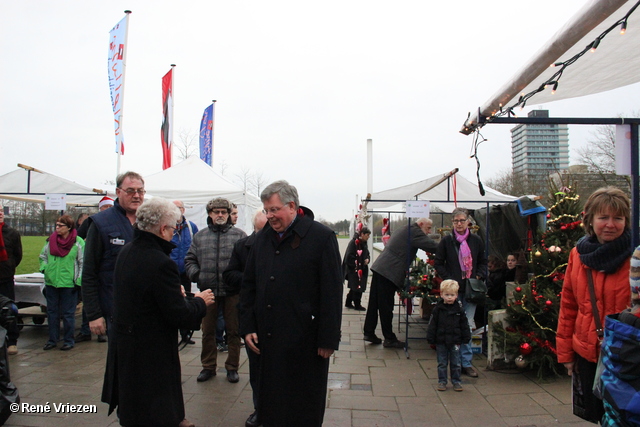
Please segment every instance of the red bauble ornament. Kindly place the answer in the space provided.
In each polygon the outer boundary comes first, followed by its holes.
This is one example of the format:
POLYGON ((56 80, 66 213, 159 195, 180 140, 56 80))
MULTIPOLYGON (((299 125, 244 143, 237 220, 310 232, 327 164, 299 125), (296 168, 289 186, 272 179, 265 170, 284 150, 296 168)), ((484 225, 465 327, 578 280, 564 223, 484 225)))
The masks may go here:
POLYGON ((523 356, 525 356, 529 355, 532 351, 533 350, 530 344, 528 343, 524 343, 520 345, 520 351, 523 356))
POLYGON ((545 302, 546 305, 550 307, 553 304, 552 301, 548 300, 545 302))
POLYGON ((522 290, 522 288, 520 287, 516 287, 515 290, 517 292, 521 292, 522 290))

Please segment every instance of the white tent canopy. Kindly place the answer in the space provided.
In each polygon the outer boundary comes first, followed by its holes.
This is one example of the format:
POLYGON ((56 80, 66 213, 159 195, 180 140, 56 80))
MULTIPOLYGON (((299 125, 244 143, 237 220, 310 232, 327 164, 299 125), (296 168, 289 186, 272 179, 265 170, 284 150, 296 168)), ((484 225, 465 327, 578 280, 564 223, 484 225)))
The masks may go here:
POLYGON ((57 176, 31 167, 19 164, 19 169, 13 171, 0 176, 0 198, 21 201, 44 203, 46 194, 66 194, 66 204, 69 206, 80 206, 84 205, 93 206, 97 206, 99 201, 106 193, 105 191, 87 187, 57 176))
MULTIPOLYGON (((541 87, 558 69, 549 65, 566 61, 593 43, 595 39, 627 14, 638 0, 590 0, 511 78, 486 102, 479 109, 473 109, 462 130, 463 133, 470 133, 477 124, 481 117, 489 117, 499 112, 501 107, 507 108, 517 101, 521 94, 527 94, 541 87)), ((640 81, 640 75, 637 71, 640 65, 640 10, 636 10, 627 20, 627 30, 624 35, 620 35, 620 29, 616 28, 600 41, 596 51, 592 53, 588 52, 566 68, 558 82, 557 91, 552 95, 552 86, 532 97, 536 103, 543 103, 593 94, 629 85, 640 81)))
POLYGON ((485 207, 487 202, 507 203, 517 200, 514 196, 506 195, 495 190, 485 187, 485 195, 481 197, 477 185, 461 175, 449 172, 449 173, 437 175, 421 181, 391 189, 373 193, 367 206, 368 211, 385 210, 398 205, 398 201, 413 200, 417 199, 431 201, 431 210, 435 207, 446 213, 452 212, 456 207, 453 201, 457 201, 457 207, 469 209, 479 209, 485 207), (388 200, 383 202, 380 200, 388 200))
POLYGON ((185 216, 201 228, 206 226, 206 203, 215 198, 220 197, 225 198, 238 205, 239 211, 238 227, 248 233, 252 231, 251 221, 254 211, 262 205, 257 197, 246 193, 243 189, 227 180, 215 172, 213 168, 197 157, 191 157, 163 171, 144 177, 145 183, 145 188, 150 196, 166 198, 172 200, 181 200, 185 203, 186 211, 185 216))

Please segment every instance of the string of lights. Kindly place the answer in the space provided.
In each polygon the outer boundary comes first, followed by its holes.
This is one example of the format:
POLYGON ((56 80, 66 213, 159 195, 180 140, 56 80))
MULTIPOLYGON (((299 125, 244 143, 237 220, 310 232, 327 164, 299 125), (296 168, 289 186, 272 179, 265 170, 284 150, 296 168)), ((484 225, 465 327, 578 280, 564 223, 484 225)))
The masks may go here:
POLYGON ((630 16, 640 5, 640 0, 639 0, 627 13, 598 36, 581 51, 565 61, 554 63, 549 66, 559 69, 554 74, 537 88, 525 94, 521 94, 516 103, 508 107, 503 108, 501 104, 499 110, 486 119, 488 123, 494 117, 499 117, 503 116, 512 117, 517 117, 514 109, 519 107, 524 108, 527 102, 531 98, 536 94, 545 90, 550 87, 552 88, 551 93, 555 94, 559 86, 560 80, 565 70, 588 52, 596 52, 601 40, 614 30, 620 27, 620 34, 625 35, 627 28, 627 23, 630 16))
MULTIPOLYGON (((551 87, 551 94, 555 94, 558 89, 561 77, 563 76, 565 70, 588 52, 596 52, 601 40, 617 28, 620 28, 620 35, 626 34, 628 19, 640 5, 640 0, 638 0, 623 17, 618 20, 605 30, 579 52, 567 60, 551 64, 550 67, 559 69, 539 86, 528 93, 523 93, 513 105, 506 107, 499 103, 499 111, 495 111, 483 121, 481 115, 480 109, 478 109, 478 117, 479 123, 470 122, 461 132, 468 134, 474 132, 474 138, 471 150, 473 153, 470 157, 475 158, 477 167, 476 170, 479 192, 484 197, 485 191, 481 182, 480 173, 480 162, 477 153, 479 144, 488 140, 480 134, 480 128, 494 119, 498 117, 518 117, 514 110, 517 108, 523 109, 531 98, 535 95, 551 87)), ((470 112, 467 118, 469 120, 470 112)))

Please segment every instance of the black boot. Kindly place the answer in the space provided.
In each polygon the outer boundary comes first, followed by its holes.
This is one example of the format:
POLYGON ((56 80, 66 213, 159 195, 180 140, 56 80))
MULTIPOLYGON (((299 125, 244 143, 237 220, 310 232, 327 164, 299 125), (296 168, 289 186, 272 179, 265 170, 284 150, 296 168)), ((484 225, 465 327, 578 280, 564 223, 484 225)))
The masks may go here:
POLYGON ((354 308, 353 303, 352 294, 350 290, 346 298, 345 307, 353 309, 354 308))
POLYGON ((361 304, 362 293, 360 292, 358 292, 353 298, 353 302, 355 310, 362 311, 366 311, 366 307, 365 309, 361 304))

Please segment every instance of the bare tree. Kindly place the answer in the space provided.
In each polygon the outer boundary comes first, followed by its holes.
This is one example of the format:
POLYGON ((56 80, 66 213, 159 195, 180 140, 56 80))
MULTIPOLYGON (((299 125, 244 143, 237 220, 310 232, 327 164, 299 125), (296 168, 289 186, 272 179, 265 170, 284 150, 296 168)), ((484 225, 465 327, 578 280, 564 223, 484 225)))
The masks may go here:
POLYGON ((240 171, 240 172, 235 174, 237 181, 243 189, 245 193, 246 192, 250 183, 252 176, 251 170, 248 168, 243 166, 240 171))
POLYGON ((223 177, 225 174, 225 173, 229 167, 229 164, 225 161, 227 160, 221 160, 219 163, 220 172, 223 177))
POLYGON ((198 135, 191 131, 190 129, 180 128, 178 131, 178 137, 176 142, 174 142, 176 147, 178 151, 177 155, 180 160, 184 160, 188 158, 197 153, 198 149, 198 135))
POLYGON ((269 181, 268 178, 264 177, 264 176, 263 172, 255 172, 250 179, 250 183, 255 194, 259 196, 263 188, 267 183, 269 181))
POLYGON ((506 169, 501 171, 495 176, 485 181, 487 186, 502 193, 515 196, 528 195, 543 195, 547 193, 548 183, 548 179, 537 177, 531 177, 524 175, 515 173, 510 169, 506 169))
POLYGON ((580 155, 578 159, 580 163, 588 166, 589 172, 603 174, 615 174, 615 126, 598 126, 591 133, 591 138, 587 141, 587 145, 579 148, 575 151, 580 155))
MULTIPOLYGON (((588 140, 588 145, 581 147, 576 150, 579 155, 579 162, 587 166, 589 172, 595 174, 599 175, 605 185, 619 185, 620 179, 616 174, 615 145, 616 131, 614 126, 598 126, 595 130, 591 132, 591 139, 588 140)), ((624 178, 630 189, 630 178, 626 175, 624 178)))

